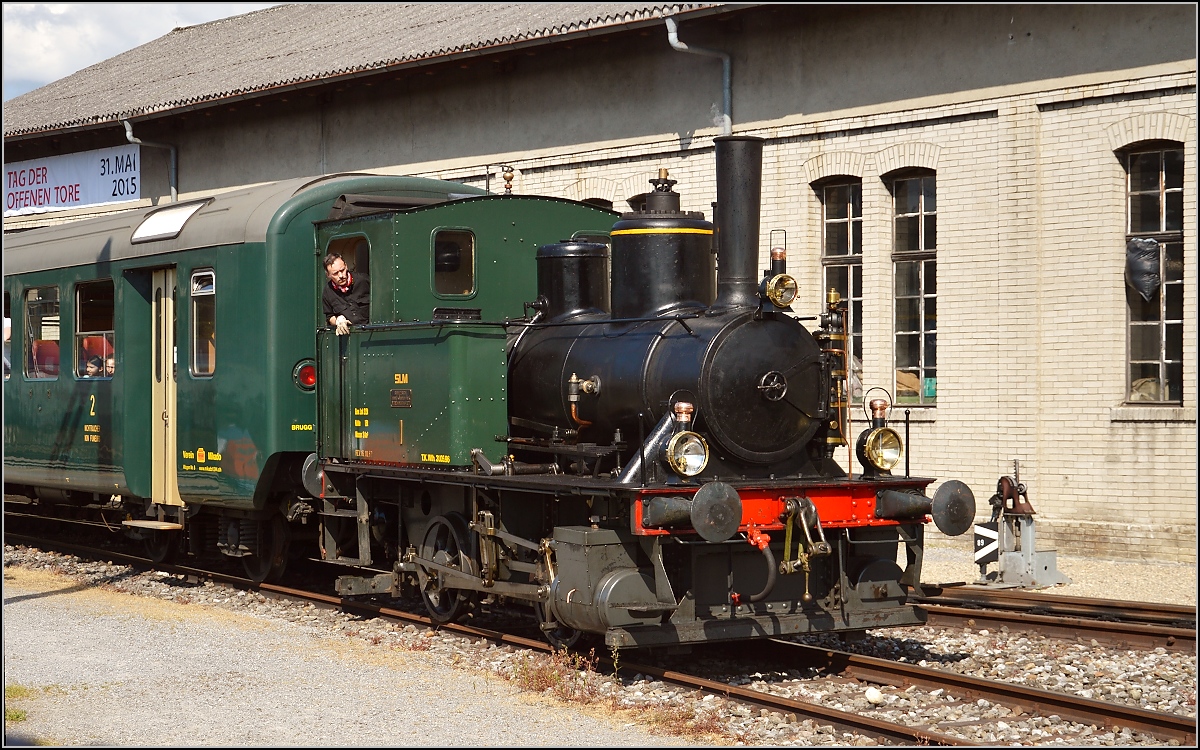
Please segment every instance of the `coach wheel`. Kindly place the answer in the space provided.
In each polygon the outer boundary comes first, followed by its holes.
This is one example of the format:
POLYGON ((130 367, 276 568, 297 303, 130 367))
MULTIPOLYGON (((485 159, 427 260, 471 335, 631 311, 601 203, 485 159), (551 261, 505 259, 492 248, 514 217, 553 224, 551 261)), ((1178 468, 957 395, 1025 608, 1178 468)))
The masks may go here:
POLYGON ((551 612, 551 604, 547 602, 537 602, 534 606, 542 633, 548 642, 557 649, 567 650, 575 646, 583 635, 583 631, 568 627, 557 622, 551 612))
MULTIPOLYGON (((431 520, 421 547, 421 558, 475 576, 475 570, 470 556, 469 533, 465 519, 458 513, 445 516, 438 516, 431 520)), ((427 582, 422 589, 422 595, 431 618, 435 623, 442 624, 452 622, 462 615, 473 603, 474 592, 453 588, 448 585, 446 573, 435 568, 427 568, 427 582)))
POLYGON ((246 575, 255 583, 276 582, 282 578, 287 564, 290 541, 290 534, 286 523, 281 514, 275 514, 268 520, 258 522, 259 544, 254 553, 241 558, 246 575))
POLYGON ((180 536, 178 532, 158 530, 151 530, 145 538, 145 545, 148 556, 156 564, 170 564, 176 559, 179 549, 180 536))

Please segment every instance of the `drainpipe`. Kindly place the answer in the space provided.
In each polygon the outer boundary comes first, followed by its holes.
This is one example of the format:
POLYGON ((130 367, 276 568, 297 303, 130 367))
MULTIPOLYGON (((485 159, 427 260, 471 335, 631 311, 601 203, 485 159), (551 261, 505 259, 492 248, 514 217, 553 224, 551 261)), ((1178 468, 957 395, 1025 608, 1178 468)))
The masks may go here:
POLYGON ((127 140, 132 143, 144 146, 168 149, 170 153, 169 160, 169 180, 171 191, 171 202, 178 202, 177 171, 177 151, 175 146, 167 144, 143 141, 134 137, 131 123, 127 120, 121 120, 126 132, 127 140))
POLYGON ((720 58, 723 66, 723 111, 721 115, 721 135, 731 135, 732 117, 731 84, 731 59, 729 54, 722 52, 688 45, 678 40, 678 27, 674 17, 667 17, 665 20, 668 32, 669 43, 677 51, 709 56, 720 58))

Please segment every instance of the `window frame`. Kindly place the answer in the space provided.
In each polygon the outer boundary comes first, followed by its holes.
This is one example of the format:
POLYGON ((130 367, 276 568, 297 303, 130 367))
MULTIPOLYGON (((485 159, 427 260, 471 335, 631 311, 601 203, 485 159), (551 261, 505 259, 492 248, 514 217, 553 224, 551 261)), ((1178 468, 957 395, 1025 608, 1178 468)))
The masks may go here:
POLYGON ((1124 284, 1126 320, 1126 341, 1124 405, 1181 407, 1184 400, 1184 383, 1183 330, 1186 314, 1184 307, 1184 270, 1186 265, 1182 208, 1187 175, 1185 144, 1171 141, 1148 141, 1129 146, 1121 155, 1125 174, 1125 248, 1134 239, 1156 240, 1159 247, 1158 269, 1160 286, 1153 301, 1145 301, 1128 283, 1124 284), (1134 158, 1148 154, 1158 154, 1157 184, 1154 190, 1135 190, 1134 158), (1158 202, 1158 222, 1153 229, 1135 229, 1135 198, 1155 195, 1158 202), (1158 355, 1156 359, 1136 358, 1135 330, 1156 328, 1158 355), (1136 376, 1138 368, 1152 365, 1157 374, 1157 398, 1138 391, 1135 384, 1151 378, 1136 376), (1167 172, 1167 153, 1177 153, 1180 170, 1178 185, 1172 187, 1167 172), (1156 304, 1157 320, 1136 319, 1134 305, 1156 304), (1170 203, 1178 203, 1178 229, 1168 228, 1170 203), (1173 300, 1178 302, 1178 317, 1171 315, 1173 300), (1178 339, 1177 352, 1168 351, 1174 338, 1178 339), (1175 254, 1178 258, 1178 268, 1172 273, 1175 254), (1174 384, 1179 391, 1172 398, 1171 389, 1174 384), (1179 195, 1178 201, 1170 200, 1173 195, 1179 195))
POLYGON ((937 407, 936 318, 937 292, 936 254, 937 218, 937 171, 922 168, 902 171, 887 176, 887 186, 892 198, 892 307, 893 383, 895 404, 913 407, 937 407), (901 264, 916 263, 916 294, 900 294, 901 264), (918 187, 916 211, 900 206, 899 183, 915 181, 918 187), (901 221, 915 219, 917 230, 917 249, 901 248, 901 221), (900 372, 916 373, 918 388, 915 400, 902 399, 900 392, 900 372), (915 320, 917 328, 900 329, 901 306, 905 301, 916 299, 915 320), (916 365, 901 365, 902 338, 916 335, 916 365), (932 379, 932 394, 927 394, 927 384, 932 379), (933 203, 932 209, 928 205, 930 197, 933 203), (926 190, 927 180, 932 188, 926 190), (933 313, 928 312, 932 303, 933 313), (931 225, 933 237, 929 237, 931 225))
POLYGON ((76 358, 74 373, 75 379, 98 380, 111 380, 112 376, 105 374, 104 363, 110 355, 115 357, 115 315, 116 311, 115 296, 116 287, 112 277, 75 283, 74 345, 76 358), (82 292, 88 287, 98 286, 107 283, 111 294, 111 305, 108 322, 111 328, 90 329, 84 330, 84 320, 85 304, 82 292), (83 344, 86 338, 101 336, 104 340, 104 352, 101 357, 102 361, 101 375, 87 376, 85 372, 84 348, 83 344))
POLYGON ((478 292, 478 239, 474 231, 470 227, 448 226, 435 227, 430 236, 430 290, 437 299, 445 299, 462 300, 474 298, 478 292), (470 290, 466 292, 444 292, 438 290, 437 247, 439 237, 445 234, 460 234, 469 236, 471 244, 470 249, 471 253, 469 274, 470 282, 470 290))
POLYGON ((13 367, 13 362, 11 342, 12 323, 11 294, 6 288, 3 292, 3 316, 8 326, 7 338, 3 341, 4 351, 4 355, 7 362, 7 368, 4 374, 4 381, 10 380, 13 367))
POLYGON ((215 376, 216 366, 216 274, 213 268, 194 269, 189 277, 189 309, 190 319, 189 334, 191 341, 189 348, 189 373, 193 378, 210 379, 215 376), (199 370, 199 346, 201 339, 199 327, 200 317, 198 309, 199 298, 211 298, 211 349, 208 355, 208 370, 199 370), (209 275, 212 285, 206 290, 197 291, 197 278, 209 275))
MULTIPOLYGON (((22 371, 25 380, 47 381, 60 379, 62 364, 62 319, 62 297, 59 285, 51 284, 28 287, 24 289, 22 306, 24 318, 22 356, 23 364, 22 371), (56 296, 53 317, 57 317, 58 339, 35 339, 33 333, 33 317, 30 313, 30 293, 53 288, 56 296), (52 375, 35 374, 30 372, 31 368, 37 372, 36 359, 33 344, 37 341, 54 341, 58 346, 58 367, 52 375)), ((42 328, 41 321, 50 315, 42 315, 38 317, 40 333, 42 328)))

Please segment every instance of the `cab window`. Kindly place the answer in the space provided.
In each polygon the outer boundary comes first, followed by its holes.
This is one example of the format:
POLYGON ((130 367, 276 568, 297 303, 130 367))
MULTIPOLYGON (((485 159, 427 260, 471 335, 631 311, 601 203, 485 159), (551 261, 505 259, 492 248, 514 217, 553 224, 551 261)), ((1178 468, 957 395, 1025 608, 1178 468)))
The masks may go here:
POLYGON ((362 236, 340 237, 329 242, 325 253, 336 253, 342 256, 344 262, 351 273, 369 274, 369 259, 370 245, 368 239, 362 236))
POLYGON ((25 292, 25 332, 24 369, 26 377, 32 379, 57 379, 60 365, 60 310, 59 289, 55 286, 32 288, 25 292))
POLYGON ((439 295, 464 296, 472 294, 475 290, 474 284, 475 258, 475 236, 468 230, 441 230, 435 233, 433 241, 433 278, 434 292, 439 295))

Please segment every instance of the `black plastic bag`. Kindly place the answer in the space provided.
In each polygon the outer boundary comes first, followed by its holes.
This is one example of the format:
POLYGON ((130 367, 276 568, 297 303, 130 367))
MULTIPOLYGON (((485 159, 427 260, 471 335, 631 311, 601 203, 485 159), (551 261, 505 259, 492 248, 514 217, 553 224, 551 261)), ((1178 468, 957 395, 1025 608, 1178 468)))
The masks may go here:
POLYGON ((1127 241, 1125 279, 1127 284, 1136 291, 1148 302, 1157 294, 1161 283, 1160 269, 1160 246, 1157 240, 1144 238, 1135 238, 1127 241))

